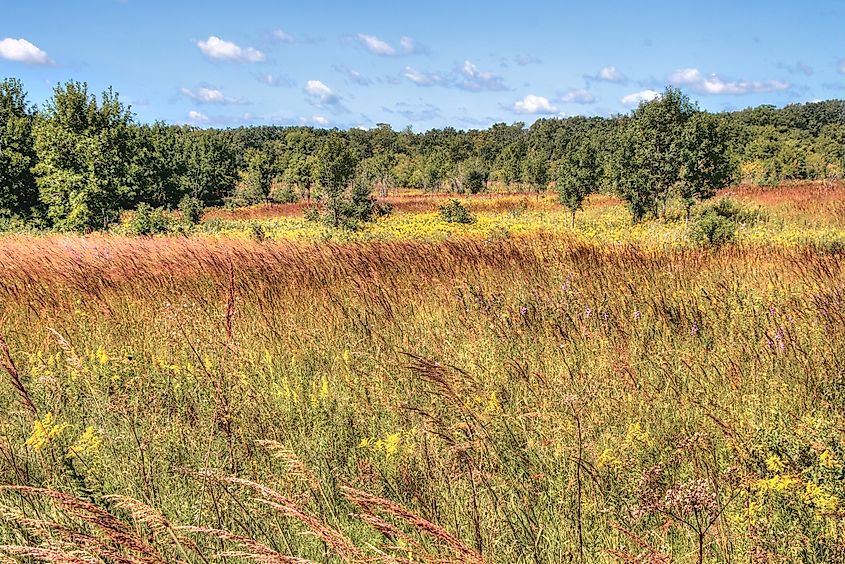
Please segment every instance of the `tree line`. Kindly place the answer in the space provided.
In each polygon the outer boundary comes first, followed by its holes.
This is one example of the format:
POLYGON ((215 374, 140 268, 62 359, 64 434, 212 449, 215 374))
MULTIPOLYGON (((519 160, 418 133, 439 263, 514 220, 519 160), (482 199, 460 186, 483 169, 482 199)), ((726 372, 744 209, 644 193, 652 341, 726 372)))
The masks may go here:
POLYGON ((109 227, 124 209, 178 208, 195 220, 201 207, 307 200, 319 205, 327 222, 338 227, 366 219, 381 211, 371 194, 384 196, 397 188, 473 193, 491 189, 532 190, 540 194, 554 184, 562 202, 574 215, 591 191, 615 193, 626 201, 635 219, 664 213, 669 200, 678 200, 687 208, 730 183, 774 184, 787 180, 842 178, 845 102, 838 100, 776 107, 764 106, 715 114, 701 111, 682 91, 668 87, 658 99, 644 103, 629 114, 610 117, 542 118, 530 125, 498 123, 485 130, 433 129, 420 134, 380 124, 369 130, 331 130, 302 127, 263 126, 216 129, 138 122, 111 88, 97 97, 85 83, 73 81, 55 86, 51 99, 38 109, 28 102, 22 83, 12 77, 0 82, 0 220, 80 233, 109 227))

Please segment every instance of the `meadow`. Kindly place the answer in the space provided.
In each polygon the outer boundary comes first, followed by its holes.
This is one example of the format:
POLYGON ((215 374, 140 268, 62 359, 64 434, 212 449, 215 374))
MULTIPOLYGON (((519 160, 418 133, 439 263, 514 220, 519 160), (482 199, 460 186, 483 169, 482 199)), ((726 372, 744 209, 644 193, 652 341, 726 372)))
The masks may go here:
POLYGON ((389 197, 395 211, 358 232, 340 234, 303 219, 300 204, 209 212, 195 234, 185 237, 11 235, 0 237, 0 472, 0 559, 84 562, 843 562, 845 552, 845 186, 823 183, 723 190, 742 210, 735 241, 717 248, 692 245, 682 213, 634 224, 619 200, 593 195, 570 230, 567 213, 550 197, 522 194, 461 197, 477 220, 467 225, 445 223, 436 211, 449 197, 407 193, 389 197))

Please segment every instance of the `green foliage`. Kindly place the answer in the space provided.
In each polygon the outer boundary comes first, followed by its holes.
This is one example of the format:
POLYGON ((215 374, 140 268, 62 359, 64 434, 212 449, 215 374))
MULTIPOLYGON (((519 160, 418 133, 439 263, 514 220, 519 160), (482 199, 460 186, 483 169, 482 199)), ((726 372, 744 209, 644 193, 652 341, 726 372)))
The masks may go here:
POLYGON ((181 214, 183 221, 190 225, 195 225, 201 222, 204 209, 202 202, 199 199, 189 195, 185 195, 179 202, 178 208, 181 214))
POLYGON ((0 217, 21 216, 29 216, 38 203, 38 190, 31 169, 37 161, 33 144, 32 131, 34 117, 32 109, 28 106, 21 82, 16 79, 6 79, 0 83, 0 217))
POLYGON ((720 247, 734 240, 736 235, 737 227, 736 223, 733 219, 721 215, 712 209, 708 209, 698 217, 691 223, 689 236, 691 241, 696 245, 708 247, 720 247))
POLYGON ((486 191, 488 179, 490 175, 490 171, 480 159, 471 159, 461 163, 460 177, 461 177, 460 183, 461 189, 464 193, 474 194, 486 191))
POLYGON ((168 232, 170 225, 170 221, 166 214, 164 208, 153 208, 145 203, 140 203, 136 208, 128 226, 131 233, 135 235, 145 235, 149 236, 168 232))
POLYGON ((450 200, 439 208, 439 213, 442 220, 448 223, 473 224, 476 220, 476 219, 467 208, 459 201, 455 199, 450 200))
POLYGON ((39 160, 35 167, 41 200, 47 207, 47 214, 57 229, 83 232, 106 227, 116 220, 122 207, 133 195, 129 182, 130 143, 129 128, 131 121, 131 112, 121 104, 116 93, 110 90, 103 93, 99 102, 89 92, 85 83, 69 82, 55 87, 53 97, 35 128, 35 149, 39 160))
POLYGON ((571 225, 574 229, 575 216, 576 212, 582 209, 585 198, 597 188, 601 171, 596 148, 593 141, 585 136, 571 142, 569 151, 562 155, 555 178, 559 201, 571 212, 571 225))

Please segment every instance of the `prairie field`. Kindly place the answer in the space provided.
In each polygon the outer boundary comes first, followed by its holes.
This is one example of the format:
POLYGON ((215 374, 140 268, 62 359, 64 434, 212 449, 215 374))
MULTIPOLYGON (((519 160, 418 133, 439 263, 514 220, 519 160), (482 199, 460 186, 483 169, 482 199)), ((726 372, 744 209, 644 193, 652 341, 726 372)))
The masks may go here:
POLYGON ((738 209, 736 238, 717 248, 690 244, 683 213, 633 224, 623 204, 609 196, 592 196, 570 229, 568 213, 546 195, 510 194, 460 197, 477 220, 466 225, 443 222, 437 210, 449 197, 407 193, 388 197, 394 213, 344 237, 304 220, 297 204, 209 212, 195 233, 184 237, 13 235, 0 237, 0 552, 0 557, 83 562, 844 562, 845 547, 845 186, 822 183, 723 190, 738 209))

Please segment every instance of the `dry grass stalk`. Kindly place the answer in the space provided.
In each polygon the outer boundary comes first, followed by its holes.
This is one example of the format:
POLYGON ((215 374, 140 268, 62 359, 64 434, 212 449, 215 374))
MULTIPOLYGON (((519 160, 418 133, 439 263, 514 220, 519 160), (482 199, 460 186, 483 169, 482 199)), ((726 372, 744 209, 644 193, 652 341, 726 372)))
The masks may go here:
POLYGON ((273 457, 279 459, 285 463, 288 475, 306 482, 313 491, 321 491, 321 486, 319 480, 297 456, 294 452, 277 441, 269 440, 257 440, 256 444, 265 448, 270 451, 273 457))
MULTIPOLYGON (((241 556, 254 561, 271 563, 288 564, 313 564, 309 560, 283 555, 260 542, 254 539, 232 533, 228 530, 207 527, 185 526, 179 526, 176 530, 197 534, 201 534, 211 536, 221 540, 233 542, 243 547, 247 551, 240 552, 241 556)), ((227 553, 220 553, 219 556, 227 553)))
POLYGON ((0 362, 10 378, 11 382, 24 406, 31 411, 33 415, 37 415, 37 409, 24 385, 20 374, 12 357, 7 342, 0 333, 0 352, 2 352, 2 356, 0 356, 0 362))
POLYGON ((348 500, 365 511, 372 514, 376 510, 380 510, 388 514, 401 519, 417 529, 443 542, 460 557, 462 561, 481 564, 485 562, 483 556, 462 542, 442 527, 431 522, 413 513, 404 507, 387 499, 375 496, 365 492, 346 486, 342 486, 341 491, 348 500))
POLYGON ((74 517, 83 521, 101 530, 106 538, 123 548, 141 554, 143 562, 165 562, 164 558, 151 546, 143 539, 138 536, 123 522, 108 512, 93 504, 65 493, 50 489, 25 486, 1 485, 0 490, 16 491, 22 494, 30 494, 47 497, 74 517))

